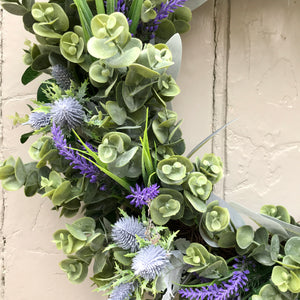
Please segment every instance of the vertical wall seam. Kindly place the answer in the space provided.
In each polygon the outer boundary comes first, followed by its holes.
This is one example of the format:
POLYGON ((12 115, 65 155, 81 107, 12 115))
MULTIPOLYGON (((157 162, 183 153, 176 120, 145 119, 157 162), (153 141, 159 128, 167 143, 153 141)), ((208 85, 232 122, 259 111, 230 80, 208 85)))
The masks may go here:
MULTIPOLYGON (((228 95, 228 65, 230 42, 230 15, 231 5, 230 0, 214 0, 213 29, 214 34, 213 38, 214 48, 214 53, 212 95, 212 129, 214 131, 227 123, 228 95)), ((212 145, 212 152, 221 157, 224 164, 225 174, 228 166, 227 159, 227 133, 225 128, 225 132, 223 131, 213 138, 212 145)), ((219 195, 225 198, 226 178, 224 175, 223 181, 216 186, 215 189, 219 195)))
MULTIPOLYGON (((225 80, 226 84, 225 105, 225 109, 224 114, 225 124, 229 122, 228 117, 228 108, 229 104, 228 93, 228 84, 229 66, 230 46, 231 18, 231 0, 228 0, 227 15, 227 31, 226 35, 227 39, 226 46, 226 74, 225 72, 226 78, 225 80)), ((224 165, 225 173, 226 175, 229 169, 228 160, 228 130, 229 129, 225 128, 224 139, 224 165)), ((223 183, 223 199, 226 200, 226 188, 227 176, 224 176, 223 183)))
MULTIPOLYGON (((212 82, 212 133, 215 129, 215 120, 216 116, 215 105, 216 97, 215 99, 216 79, 216 71, 217 51, 217 39, 216 35, 217 35, 216 31, 217 31, 216 11, 216 4, 217 0, 214 0, 213 11, 213 45, 214 45, 213 49, 214 59, 213 63, 212 82)), ((211 144, 211 152, 213 153, 214 151, 214 138, 211 144)))
MULTIPOLYGON (((6 239, 4 235, 4 231, 5 209, 5 198, 6 196, 4 191, 2 188, 0 198, 1 196, 1 201, 0 232, 0 239, 1 237, 0 244, 1 252, 0 256, 1 260, 0 262, 1 266, 0 265, 1 273, 1 282, 0 291, 1 299, 5 299, 5 253, 6 239)), ((0 7, 0 160, 3 160, 3 120, 2 116, 3 104, 2 94, 3 72, 3 15, 3 11, 0 7)))

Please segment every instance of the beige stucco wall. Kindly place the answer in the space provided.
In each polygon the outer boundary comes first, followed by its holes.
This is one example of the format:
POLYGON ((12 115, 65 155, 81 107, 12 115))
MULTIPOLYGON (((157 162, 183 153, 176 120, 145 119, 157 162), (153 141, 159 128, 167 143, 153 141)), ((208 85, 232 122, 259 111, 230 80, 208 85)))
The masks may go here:
MULTIPOLYGON (((209 0, 193 14, 192 31, 183 36, 184 53, 182 69, 178 81, 182 90, 181 95, 175 101, 174 108, 184 120, 183 130, 188 150, 200 140, 211 133, 212 128, 218 128, 226 122, 238 118, 236 122, 199 152, 200 157, 205 151, 213 150, 224 159, 226 177, 218 185, 215 193, 225 197, 227 201, 237 201, 257 211, 263 203, 283 204, 299 221, 300 217, 300 188, 298 170, 300 166, 300 139, 299 135, 300 123, 300 101, 299 97, 300 83, 300 1, 278 0, 209 0)), ((102 299, 98 294, 93 293, 88 280, 82 285, 71 285, 57 265, 64 257, 51 242, 53 232, 64 227, 66 220, 58 218, 58 214, 52 211, 50 201, 39 197, 27 198, 20 192, 2 193, 0 209, 1 289, 0 298, 7 300, 37 300, 102 299)), ((28 144, 22 145, 18 142, 21 132, 27 132, 25 127, 14 128, 7 117, 17 111, 21 113, 27 112, 26 103, 33 98, 39 81, 24 87, 20 82, 21 75, 25 68, 22 63, 22 50, 25 37, 31 37, 23 31, 21 19, 3 12, 0 19, 1 33, 1 70, 0 91, 2 111, 2 126, 0 131, 1 153, 2 158, 12 154, 29 160, 27 153, 28 144)))

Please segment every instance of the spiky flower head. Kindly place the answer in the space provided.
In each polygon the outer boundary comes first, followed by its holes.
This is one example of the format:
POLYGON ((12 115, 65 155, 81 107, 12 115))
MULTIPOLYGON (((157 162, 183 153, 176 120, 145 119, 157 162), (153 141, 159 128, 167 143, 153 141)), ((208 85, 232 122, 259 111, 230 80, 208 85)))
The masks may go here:
POLYGON ((123 283, 115 287, 111 293, 109 298, 107 299, 110 300, 129 300, 132 295, 132 294, 135 289, 135 287, 134 282, 129 282, 127 283, 123 283))
POLYGON ((131 217, 124 217, 120 219, 114 224, 112 231, 112 238, 115 243, 120 247, 125 250, 130 250, 131 252, 135 252, 138 250, 139 246, 138 241, 137 243, 136 235, 142 238, 145 238, 146 227, 140 222, 139 222, 137 218, 131 217))
POLYGON ((71 75, 68 69, 64 66, 60 64, 59 64, 52 66, 52 74, 51 74, 55 80, 58 86, 63 90, 67 90, 70 88, 71 82, 71 75))
POLYGON ((78 126, 83 122, 84 117, 84 113, 82 105, 75 99, 71 97, 66 97, 68 98, 62 98, 54 102, 52 106, 51 112, 53 122, 57 125, 61 127, 64 127, 70 129, 76 128, 78 126))
POLYGON ((157 246, 153 245, 148 246, 143 248, 138 251, 136 256, 133 258, 132 267, 134 271, 135 275, 140 276, 147 280, 152 280, 156 278, 156 276, 160 275, 164 269, 169 263, 167 251, 157 244, 157 246))
POLYGON ((49 113, 39 112, 32 112, 29 117, 29 120, 25 123, 23 124, 30 124, 33 129, 38 130, 50 124, 51 116, 49 113))
POLYGON ((131 187, 130 187, 132 194, 126 196, 126 199, 131 199, 130 204, 134 205, 138 208, 142 208, 143 205, 148 205, 150 201, 157 197, 159 193, 159 187, 156 183, 148 187, 142 188, 137 183, 135 188, 131 187))

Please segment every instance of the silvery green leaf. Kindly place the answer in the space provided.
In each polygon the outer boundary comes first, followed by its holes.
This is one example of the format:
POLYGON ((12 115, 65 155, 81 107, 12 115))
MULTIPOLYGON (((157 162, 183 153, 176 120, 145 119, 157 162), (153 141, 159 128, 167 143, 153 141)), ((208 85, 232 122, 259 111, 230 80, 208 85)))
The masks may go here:
POLYGON ((174 298, 174 294, 180 289, 180 286, 175 283, 180 283, 182 274, 186 267, 186 265, 183 260, 183 256, 181 252, 177 250, 175 250, 170 253, 171 254, 170 261, 170 266, 166 267, 164 272, 157 278, 156 284, 156 288, 158 291, 162 291, 166 289, 166 290, 163 296, 162 300, 170 300, 174 298))
MULTIPOLYGON (((285 238, 289 238, 289 234, 288 233, 282 225, 283 224, 279 224, 278 220, 271 217, 270 217, 256 213, 245 207, 235 202, 230 202, 230 205, 238 211, 248 216, 258 224, 261 226, 265 227, 269 232, 273 234, 277 234, 285 238)), ((290 225, 290 224, 285 223, 285 224, 290 225)))
POLYGON ((235 119, 227 123, 215 131, 210 135, 203 140, 197 145, 188 153, 187 158, 189 158, 194 154, 203 146, 213 137, 223 129, 224 129, 229 125, 238 119, 235 119))
POLYGON ((191 9, 191 11, 195 10, 196 9, 206 2, 208 0, 188 0, 184 5, 189 8, 191 9))
MULTIPOLYGON (((209 246, 216 248, 220 247, 219 246, 218 243, 213 240, 213 239, 209 237, 205 231, 206 230, 203 230, 202 226, 199 226, 199 231, 201 236, 209 246)), ((203 216, 202 216, 200 224, 202 223, 203 216)))
POLYGON ((207 201, 207 203, 210 203, 211 201, 218 200, 219 204, 219 206, 226 208, 227 208, 230 214, 231 221, 236 229, 244 225, 245 225, 245 223, 243 219, 239 213, 231 206, 225 201, 213 193, 211 193, 210 197, 207 201))
POLYGON ((177 77, 181 66, 182 54, 182 43, 180 35, 177 33, 176 33, 168 40, 166 44, 171 52, 172 52, 172 57, 174 64, 168 68, 168 69, 167 73, 173 77, 175 80, 177 77))

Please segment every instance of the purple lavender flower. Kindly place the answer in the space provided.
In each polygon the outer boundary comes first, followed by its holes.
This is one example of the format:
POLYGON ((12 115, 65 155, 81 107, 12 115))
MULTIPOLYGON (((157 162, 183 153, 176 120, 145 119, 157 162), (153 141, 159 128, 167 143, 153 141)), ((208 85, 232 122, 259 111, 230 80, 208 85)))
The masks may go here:
POLYGON ((81 124, 84 118, 84 113, 83 108, 79 102, 75 99, 71 97, 66 97, 68 98, 63 98, 58 100, 53 103, 52 108, 50 114, 51 112, 53 122, 61 127, 65 127, 66 128, 71 129, 75 128, 81 124))
POLYGON ((144 239, 145 237, 146 227, 140 222, 139 222, 137 218, 131 217, 124 217, 120 219, 114 224, 112 231, 112 238, 115 243, 121 248, 126 250, 130 249, 131 252, 135 252, 138 250, 139 246, 138 241, 137 243, 136 235, 144 239))
POLYGON ((123 283, 115 287, 109 297, 108 300, 129 300, 133 293, 135 289, 135 286, 133 282, 129 282, 127 283, 123 283))
POLYGON ((214 300, 220 300, 235 299, 235 297, 239 296, 239 290, 248 291, 246 287, 248 280, 246 275, 250 273, 248 269, 243 271, 234 271, 231 278, 227 282, 223 282, 219 287, 215 284, 207 286, 204 286, 199 289, 182 289, 178 291, 181 296, 188 299, 193 300, 193 299, 197 300, 201 299, 214 300))
POLYGON ((23 125, 30 124, 33 129, 38 130, 50 124, 51 116, 49 113, 39 112, 32 112, 29 117, 29 120, 25 123, 23 123, 23 125))
POLYGON ((135 189, 132 187, 130 187, 132 194, 126 196, 126 199, 132 199, 130 202, 131 205, 135 205, 138 208, 142 208, 143 205, 148 205, 150 201, 157 197, 159 193, 159 186, 156 184, 154 184, 149 187, 142 188, 137 183, 135 189))
POLYGON ((160 24, 163 19, 167 18, 169 14, 173 13, 177 8, 182 7, 183 7, 183 4, 188 0, 169 0, 171 1, 162 2, 160 7, 159 9, 155 8, 157 14, 154 20, 147 23, 146 29, 147 31, 152 32, 151 38, 155 37, 154 36, 154 32, 158 29, 158 25, 160 24))
POLYGON ((90 182, 95 183, 97 180, 98 175, 100 174, 100 170, 92 163, 88 161, 84 158, 76 151, 72 149, 70 149, 70 145, 68 146, 65 138, 60 127, 55 125, 55 123, 53 123, 51 130, 53 137, 54 143, 59 152, 60 155, 64 156, 64 158, 71 161, 69 165, 72 165, 73 169, 77 169, 80 170, 80 174, 84 175, 89 178, 90 178, 90 182))
POLYGON ((168 254, 167 256, 167 251, 160 246, 150 245, 143 248, 138 251, 137 254, 133 259, 132 264, 132 268, 137 276, 141 276, 143 278, 147 280, 152 280, 156 278, 156 276, 160 275, 164 269, 169 263, 168 254))
POLYGON ((174 12, 177 8, 182 7, 183 7, 183 4, 188 0, 169 0, 171 1, 162 2, 161 6, 157 13, 157 15, 155 19, 156 22, 160 23, 161 20, 168 17, 168 15, 174 12))

